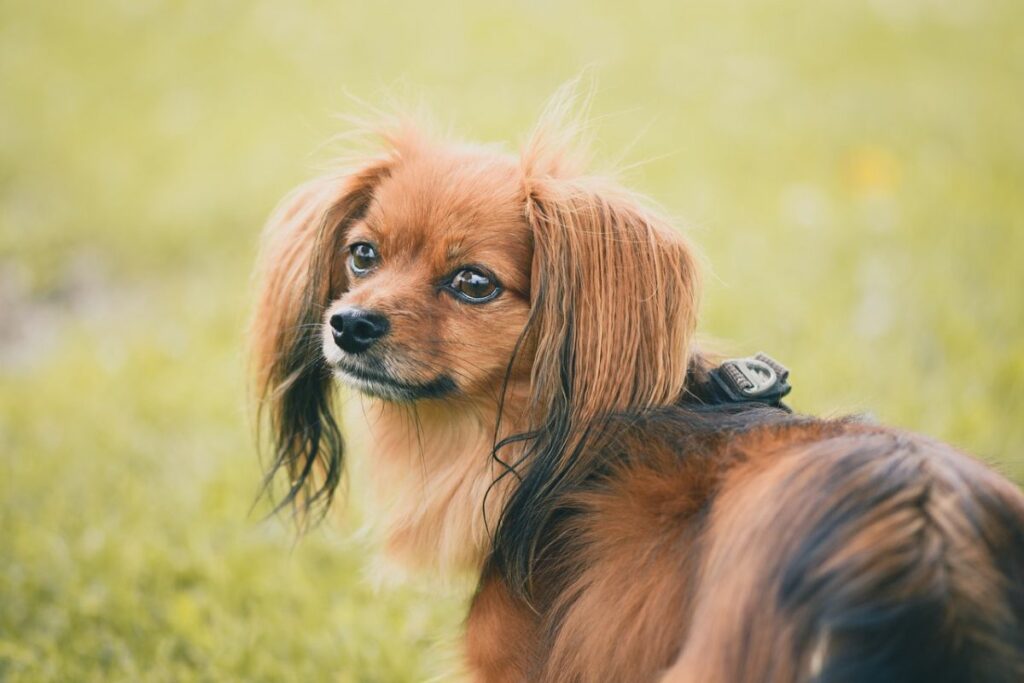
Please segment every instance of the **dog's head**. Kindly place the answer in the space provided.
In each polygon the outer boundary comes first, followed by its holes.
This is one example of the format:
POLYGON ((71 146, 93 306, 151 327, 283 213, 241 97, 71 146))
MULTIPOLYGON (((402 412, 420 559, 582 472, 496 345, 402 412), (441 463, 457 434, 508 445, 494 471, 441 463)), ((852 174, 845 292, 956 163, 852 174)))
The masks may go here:
POLYGON ((253 327, 258 386, 268 408, 276 444, 275 467, 287 468, 292 484, 288 499, 308 503, 328 502, 340 475, 342 440, 331 414, 332 377, 374 399, 393 402, 501 403, 511 382, 526 388, 527 405, 515 406, 527 419, 525 432, 531 441, 522 489, 535 469, 537 481, 560 477, 603 415, 673 402, 683 388, 697 304, 697 274, 689 245, 661 218, 625 190, 577 172, 568 153, 543 132, 535 136, 518 158, 483 148, 438 143, 406 130, 388 136, 385 152, 344 174, 321 178, 297 190, 269 223, 264 258, 263 288, 253 327))
POLYGON ((498 392, 517 338, 529 318, 531 247, 524 222, 516 164, 486 151, 438 147, 418 148, 408 140, 386 165, 362 209, 325 236, 325 267, 336 279, 319 317, 323 360, 338 378, 364 394, 387 401, 435 399, 485 400, 498 392))

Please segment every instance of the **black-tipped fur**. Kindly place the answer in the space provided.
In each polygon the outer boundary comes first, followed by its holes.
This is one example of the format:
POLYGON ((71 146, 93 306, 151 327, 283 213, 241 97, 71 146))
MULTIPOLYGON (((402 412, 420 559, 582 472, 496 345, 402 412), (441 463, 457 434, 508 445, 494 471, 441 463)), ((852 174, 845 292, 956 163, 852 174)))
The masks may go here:
POLYGON ((276 507, 293 506, 304 522, 322 516, 329 507, 343 474, 344 441, 333 412, 333 381, 321 350, 322 319, 329 302, 347 287, 347 278, 337 256, 349 226, 364 214, 378 182, 389 173, 391 159, 370 163, 352 175, 322 180, 320 186, 301 190, 268 225, 264 290, 254 323, 257 340, 257 356, 264 364, 260 371, 261 415, 267 413, 273 438, 274 454, 264 480, 264 490, 268 492, 278 471, 285 471, 289 479, 287 491, 276 507))

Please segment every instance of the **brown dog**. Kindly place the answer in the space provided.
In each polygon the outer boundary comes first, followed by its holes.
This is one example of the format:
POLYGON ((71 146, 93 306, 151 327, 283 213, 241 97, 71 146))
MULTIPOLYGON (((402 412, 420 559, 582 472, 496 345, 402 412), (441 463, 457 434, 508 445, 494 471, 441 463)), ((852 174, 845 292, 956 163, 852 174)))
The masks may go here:
POLYGON ((258 382, 275 440, 273 471, 286 469, 291 484, 286 500, 309 512, 325 510, 341 477, 343 440, 332 414, 332 376, 367 396, 377 476, 390 500, 388 549, 410 563, 447 570, 468 567, 481 578, 467 623, 468 663, 479 681, 847 682, 845 681, 1024 681, 1024 497, 1013 485, 970 457, 929 439, 854 420, 824 421, 754 401, 709 401, 706 387, 717 364, 692 346, 700 287, 693 251, 659 214, 614 185, 587 176, 555 136, 538 132, 517 159, 483 148, 439 143, 404 127, 389 133, 385 151, 348 172, 312 181, 287 199, 267 228, 262 287, 253 332, 258 382))

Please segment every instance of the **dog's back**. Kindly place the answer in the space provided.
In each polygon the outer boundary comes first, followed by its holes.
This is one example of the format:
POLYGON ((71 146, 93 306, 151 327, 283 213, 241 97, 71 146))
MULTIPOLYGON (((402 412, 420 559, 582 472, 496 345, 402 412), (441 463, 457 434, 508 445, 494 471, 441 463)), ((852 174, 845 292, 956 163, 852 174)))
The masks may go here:
POLYGON ((972 459, 940 443, 894 432, 843 435, 806 445, 768 460, 740 465, 727 474, 704 536, 708 544, 696 589, 697 599, 684 651, 663 679, 667 683, 729 681, 845 683, 849 682, 968 681, 1007 682, 1024 680, 1024 496, 1010 483, 972 459))

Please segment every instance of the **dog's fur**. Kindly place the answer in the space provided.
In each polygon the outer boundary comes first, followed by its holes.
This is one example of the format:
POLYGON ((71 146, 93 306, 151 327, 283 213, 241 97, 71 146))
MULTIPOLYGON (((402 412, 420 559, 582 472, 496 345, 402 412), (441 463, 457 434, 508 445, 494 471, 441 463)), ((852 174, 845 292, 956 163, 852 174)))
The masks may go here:
POLYGON ((269 223, 263 257, 262 286, 252 332, 257 383, 275 440, 273 471, 284 469, 291 482, 285 499, 311 515, 326 508, 341 477, 343 438, 332 414, 333 375, 367 395, 376 479, 389 502, 388 549, 412 565, 477 571, 480 583, 467 622, 467 660, 477 681, 874 681, 1024 681, 1024 497, 1013 485, 968 456, 928 439, 854 420, 825 421, 756 405, 705 406, 696 390, 714 361, 692 346, 700 288, 694 252, 661 215, 613 184, 588 177, 558 136, 541 129, 515 158, 482 148, 439 142, 404 126, 389 131, 384 151, 346 172, 318 179, 293 192, 269 223), (376 312, 390 320, 390 331, 366 353, 351 355, 337 346, 328 319, 351 306, 376 312), (444 288, 452 273, 466 264, 484 268, 500 281, 500 295, 484 304, 466 303, 444 288), (369 274, 355 278, 346 261, 350 244, 373 243, 381 259, 369 274))

